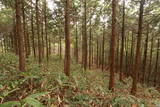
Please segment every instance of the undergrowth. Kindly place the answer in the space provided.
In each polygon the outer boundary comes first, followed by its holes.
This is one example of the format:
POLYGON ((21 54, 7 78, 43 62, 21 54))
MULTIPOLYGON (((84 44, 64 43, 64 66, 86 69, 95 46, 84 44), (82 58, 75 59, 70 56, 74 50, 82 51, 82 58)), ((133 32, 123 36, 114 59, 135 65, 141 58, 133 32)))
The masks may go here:
POLYGON ((130 77, 125 79, 124 81, 126 84, 119 82, 117 74, 116 75, 116 83, 114 92, 108 91, 109 74, 107 71, 103 72, 99 69, 83 71, 81 65, 76 63, 77 62, 72 61, 71 70, 71 76, 68 78, 63 72, 63 61, 58 58, 57 56, 53 56, 48 64, 46 61, 40 66, 35 62, 32 57, 27 60, 27 72, 22 72, 18 71, 18 59, 15 55, 8 53, 10 54, 1 54, 0 57, 0 107, 29 107, 27 106, 34 107, 78 107, 109 107, 107 106, 116 107, 130 107, 134 105, 138 107, 156 107, 160 105, 160 94, 157 90, 152 87, 146 87, 139 84, 138 87, 138 92, 137 96, 130 95, 130 91, 132 80, 130 77))

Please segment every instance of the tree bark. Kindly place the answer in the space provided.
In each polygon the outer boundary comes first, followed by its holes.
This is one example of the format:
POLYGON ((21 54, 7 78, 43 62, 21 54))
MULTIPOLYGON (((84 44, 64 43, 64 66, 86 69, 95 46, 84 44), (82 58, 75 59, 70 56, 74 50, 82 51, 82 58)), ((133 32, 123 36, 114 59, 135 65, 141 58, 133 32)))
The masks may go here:
POLYGON ((89 39, 89 69, 91 69, 91 56, 92 52, 91 54, 92 50, 90 49, 92 48, 91 44, 92 46, 92 33, 91 22, 91 18, 90 20, 90 26, 89 39))
POLYGON ((132 40, 130 52, 130 68, 129 75, 132 76, 133 69, 134 59, 134 34, 132 30, 132 40))
POLYGON ((40 65, 42 61, 42 50, 41 45, 40 32, 39 19, 39 10, 38 6, 39 8, 38 4, 39 0, 36 0, 36 21, 37 29, 38 43, 38 60, 40 65))
POLYGON ((116 0, 112 0, 112 33, 110 47, 110 59, 109 57, 110 61, 109 60, 110 64, 110 75, 109 86, 109 90, 115 91, 114 90, 114 74, 115 70, 114 72, 115 68, 114 70, 115 64, 115 52, 116 38, 116 3, 117 1, 116 0))
POLYGON ((23 72, 25 71, 25 60, 24 45, 24 37, 22 36, 24 36, 22 32, 21 16, 21 5, 22 1, 20 0, 16 0, 16 7, 15 5, 16 9, 16 21, 17 35, 18 39, 19 43, 18 41, 19 51, 19 70, 23 72))
POLYGON ((157 83, 157 77, 158 73, 159 61, 159 51, 160 43, 160 39, 158 39, 157 48, 156 62, 155 66, 155 70, 154 74, 155 72, 154 81, 154 87, 156 87, 157 83))
POLYGON ((153 51, 153 45, 154 45, 153 41, 153 37, 152 36, 151 42, 150 55, 149 68, 149 70, 147 80, 148 85, 149 85, 151 72, 152 72, 152 63, 153 51))
POLYGON ((123 0, 123 15, 122 28, 122 35, 121 48, 120 62, 120 71, 119 80, 122 81, 122 78, 123 66, 124 52, 124 44, 125 40, 124 42, 125 34, 125 0, 123 0))
POLYGON ((52 51, 51 42, 51 38, 49 36, 48 40, 49 38, 48 43, 49 41, 48 47, 49 51, 48 52, 50 57, 52 51))
POLYGON ((78 24, 76 22, 76 41, 75 46, 76 44, 75 49, 76 47, 75 52, 76 61, 78 64, 78 54, 79 56, 78 51, 79 53, 78 44, 78 24))
MULTIPOLYGON (((33 18, 34 18, 32 13, 31 15, 31 33, 32 31, 31 35, 32 41, 32 46, 34 57, 35 59, 36 57, 36 52, 35 41, 35 37, 34 26, 34 22, 33 18)), ((33 7, 33 3, 32 0, 31 1, 33 7)), ((33 9, 31 10, 32 12, 33 13, 33 9)))
POLYGON ((46 0, 44 2, 44 15, 45 29, 45 39, 46 43, 45 41, 46 45, 46 56, 48 62, 49 60, 49 53, 48 42, 48 38, 47 25, 47 4, 46 0))
MULTIPOLYGON (((41 26, 41 32, 40 37, 41 35, 40 39, 41 37, 41 42, 42 54, 41 52, 42 56, 42 60, 44 57, 44 19, 42 14, 41 17, 41 24, 40 22, 41 26)), ((43 9, 42 10, 43 12, 43 9)))
POLYGON ((59 38, 59 51, 60 59, 62 59, 62 38, 60 32, 59 35, 60 33, 59 38))
MULTIPOLYGON (((15 54, 18 55, 19 53, 18 42, 17 31, 16 20, 14 18, 13 22, 13 26, 14 26, 13 30, 14 34, 13 35, 14 49, 15 54)), ((3 48, 2 47, 2 49, 3 49, 3 48)))
POLYGON ((128 39, 126 35, 125 40, 125 45, 126 51, 125 51, 126 53, 125 58, 125 63, 126 61, 125 66, 126 64, 125 68, 125 72, 127 76, 129 75, 128 70, 128 39))
POLYGON ((28 31, 29 28, 27 24, 26 25, 26 31, 27 43, 27 48, 28 52, 27 50, 27 55, 28 57, 31 53, 30 46, 30 40, 29 29, 28 31))
POLYGON ((97 69, 99 66, 99 39, 97 37, 97 52, 96 56, 97 54, 96 58, 97 62, 96 60, 97 69))
POLYGON ((70 74, 70 30, 69 26, 70 22, 70 15, 69 17, 70 14, 69 9, 70 7, 69 6, 70 0, 66 0, 65 3, 65 56, 64 67, 64 71, 67 76, 71 75, 70 74))
POLYGON ((86 13, 87 15, 86 10, 87 12, 87 8, 86 3, 87 5, 86 0, 84 0, 84 22, 83 27, 84 25, 83 30, 84 30, 83 35, 83 66, 85 71, 87 68, 88 57, 88 53, 87 50, 88 52, 87 45, 88 47, 87 43, 88 45, 87 40, 87 24, 86 17, 87 19, 86 13))
POLYGON ((27 54, 28 52, 27 45, 27 41, 26 28, 26 23, 25 10, 25 6, 24 8, 25 4, 25 1, 23 0, 22 3, 22 9, 23 23, 23 32, 25 45, 25 52, 26 58, 28 58, 27 54))
POLYGON ((116 64, 116 70, 118 73, 119 69, 119 61, 120 63, 119 58, 119 51, 120 45, 119 47, 120 42, 119 35, 117 35, 118 37, 117 38, 117 42, 116 55, 116 60, 115 58, 116 64))
POLYGON ((143 61, 142 74, 143 72, 142 81, 144 84, 145 80, 146 72, 147 61, 148 47, 148 43, 149 29, 149 24, 147 28, 147 33, 145 43, 144 56, 143 61))
POLYGON ((102 46, 102 71, 104 71, 104 64, 105 66, 104 62, 104 58, 105 54, 104 55, 105 51, 104 53, 105 45, 105 25, 103 28, 103 33, 102 46))
POLYGON ((140 60, 140 53, 141 45, 142 31, 143 20, 143 16, 144 6, 145 0, 141 0, 140 3, 140 9, 139 18, 138 33, 137 43, 136 50, 135 62, 133 70, 134 71, 133 80, 131 92, 132 95, 135 95, 137 91, 137 84, 138 76, 139 66, 140 62, 139 64, 140 60))

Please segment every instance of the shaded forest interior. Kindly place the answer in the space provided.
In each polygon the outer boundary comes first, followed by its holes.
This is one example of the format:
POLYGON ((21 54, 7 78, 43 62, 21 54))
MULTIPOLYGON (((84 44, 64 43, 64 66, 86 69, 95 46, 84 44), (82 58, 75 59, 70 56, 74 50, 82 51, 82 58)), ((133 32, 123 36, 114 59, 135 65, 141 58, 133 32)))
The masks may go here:
POLYGON ((160 50, 160 0, 0 0, 0 107, 123 107, 156 107, 160 106, 160 60, 159 56, 160 50))

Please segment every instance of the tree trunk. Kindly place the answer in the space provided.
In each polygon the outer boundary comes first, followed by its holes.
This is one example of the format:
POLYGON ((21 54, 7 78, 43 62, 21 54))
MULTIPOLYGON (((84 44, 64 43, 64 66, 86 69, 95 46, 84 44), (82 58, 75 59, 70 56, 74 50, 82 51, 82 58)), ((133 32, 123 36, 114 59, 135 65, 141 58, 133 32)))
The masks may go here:
POLYGON ((48 40, 49 38, 48 42, 49 42, 48 46, 49 50, 48 52, 50 57, 52 51, 51 42, 51 38, 49 36, 48 40))
MULTIPOLYGON (((99 47, 100 49, 99 49, 99 67, 101 67, 102 64, 102 43, 100 42, 100 44, 99 44, 100 47, 99 47)), ((101 40, 100 40, 101 41, 101 40)))
POLYGON ((105 25, 103 28, 103 34, 102 47, 102 71, 104 71, 104 64, 105 66, 104 62, 104 58, 105 54, 104 55, 105 42, 105 25))
POLYGON ((30 47, 30 41, 29 28, 27 24, 26 27, 26 31, 27 43, 27 48, 28 52, 27 50, 27 56, 29 56, 31 52, 30 47))
POLYGON ((125 72, 127 76, 129 75, 128 70, 128 39, 126 35, 125 40, 125 46, 126 50, 125 63, 126 61, 125 66, 126 64, 125 69, 126 67, 125 72))
POLYGON ((91 18, 90 20, 90 26, 89 39, 89 69, 91 69, 91 56, 92 52, 91 54, 92 50, 90 49, 92 48, 91 44, 92 46, 92 33, 91 22, 91 18))
POLYGON ((139 20, 138 33, 137 44, 136 49, 135 64, 133 70, 134 68, 133 72, 134 70, 133 80, 131 92, 132 95, 135 95, 137 90, 137 82, 138 76, 139 66, 140 62, 139 64, 140 60, 140 54, 141 44, 142 32, 143 18, 143 13, 145 0, 141 0, 140 3, 140 7, 139 20))
POLYGON ((38 43, 38 60, 40 65, 42 61, 42 52, 41 43, 40 34, 40 30, 39 21, 40 23, 39 18, 39 11, 38 4, 39 0, 36 0, 36 21, 37 29, 38 43))
POLYGON ((99 66, 99 41, 97 37, 97 54, 96 58, 97 62, 96 60, 97 69, 99 66))
POLYGON ((87 23, 86 19, 87 17, 86 16, 87 12, 86 14, 87 9, 86 4, 86 0, 84 0, 84 22, 83 27, 84 25, 83 30, 84 30, 83 37, 83 66, 85 71, 87 68, 88 56, 88 52, 87 45, 88 47, 87 43, 88 45, 87 40, 87 23))
MULTIPOLYGON (((32 31, 31 35, 32 41, 32 46, 33 50, 34 58, 36 58, 36 51, 35 42, 35 38, 34 25, 33 15, 32 13, 31 16, 31 33, 32 31)), ((32 4, 33 7, 33 3, 32 0, 31 0, 32 4)), ((31 10, 32 12, 33 13, 33 9, 31 10)))
MULTIPOLYGON (((14 46, 15 54, 18 55, 19 55, 19 51, 18 42, 17 29, 16 21, 14 19, 13 23, 14 21, 14 26, 13 30, 14 34, 14 46)), ((3 48, 2 47, 2 49, 3 49, 3 48)))
POLYGON ((94 49, 93 40, 93 36, 92 39, 92 53, 91 51, 92 55, 91 54, 92 58, 91 65, 94 65, 94 49))
POLYGON ((144 56, 143 61, 142 74, 143 72, 142 80, 143 84, 145 82, 146 70, 147 63, 147 59, 148 47, 148 43, 149 29, 149 24, 147 29, 147 33, 146 37, 147 35, 145 42, 144 56))
MULTIPOLYGON (((43 21, 44 23, 43 14, 41 17, 41 41, 42 39, 41 44, 42 52, 41 55, 42 53, 42 58, 44 58, 44 25, 43 21)), ((43 9, 42 10, 43 12, 43 9)))
MULTIPOLYGON (((18 46, 18 41, 17 34, 16 21, 14 17, 13 19, 13 44, 14 52, 17 56, 19 54, 18 49, 19 51, 18 46)), ((3 48, 2 47, 2 49, 3 49, 3 48)))
POLYGON ((22 36, 24 36, 22 32, 21 19, 21 6, 20 8, 21 4, 21 0, 16 0, 16 7, 15 5, 16 9, 16 21, 17 35, 18 39, 19 43, 18 41, 19 45, 18 43, 19 49, 19 70, 23 72, 25 71, 25 60, 24 45, 24 37, 22 36))
POLYGON ((154 87, 156 87, 157 83, 157 77, 158 73, 159 61, 159 51, 160 43, 160 39, 158 39, 157 48, 156 62, 155 68, 155 72, 153 73, 155 73, 154 80, 154 87))
POLYGON ((23 23, 23 32, 25 45, 25 53, 27 58, 28 58, 27 54, 28 52, 27 45, 27 41, 26 28, 26 23, 25 10, 25 6, 24 8, 25 4, 25 0, 23 0, 22 3, 22 9, 23 23))
POLYGON ((114 70, 115 64, 115 52, 116 38, 116 3, 117 1, 116 0, 112 0, 112 33, 110 47, 110 59, 109 57, 110 61, 110 75, 109 86, 109 90, 115 91, 114 90, 114 74, 115 70, 114 72, 115 68, 114 70))
POLYGON ((76 41, 75 46, 76 44, 75 49, 76 47, 75 52, 76 61, 78 64, 78 54, 79 56, 78 51, 79 53, 78 44, 78 24, 76 22, 76 41))
POLYGON ((67 76, 71 75, 70 74, 70 30, 69 26, 70 22, 70 18, 69 14, 70 16, 69 7, 70 9, 69 5, 70 1, 68 0, 66 0, 65 3, 66 3, 65 6, 65 56, 64 67, 64 71, 67 76))
POLYGON ((120 75, 119 80, 122 81, 122 78, 123 66, 124 52, 124 44, 125 40, 124 42, 125 34, 125 0, 123 0, 123 15, 122 28, 122 35, 121 48, 120 62, 120 75))
POLYGON ((60 33, 59 38, 59 51, 60 59, 62 59, 62 38, 60 32, 59 35, 60 33))
POLYGON ((120 49, 119 44, 120 44, 119 35, 116 36, 118 36, 117 39, 117 43, 116 56, 116 60, 115 58, 116 64, 116 70, 118 73, 119 69, 119 47, 120 49))
POLYGON ((130 66, 129 75, 132 76, 133 69, 134 59, 134 34, 132 30, 132 40, 130 52, 130 66))
POLYGON ((147 80, 148 85, 149 85, 151 72, 152 72, 152 61, 153 53, 153 49, 154 41, 153 43, 153 38, 152 36, 151 42, 150 55, 149 68, 149 70, 147 80))
POLYGON ((45 39, 46 43, 45 41, 46 45, 46 56, 48 62, 49 60, 49 53, 48 42, 48 38, 47 25, 47 4, 46 0, 44 2, 44 15, 45 29, 45 39))

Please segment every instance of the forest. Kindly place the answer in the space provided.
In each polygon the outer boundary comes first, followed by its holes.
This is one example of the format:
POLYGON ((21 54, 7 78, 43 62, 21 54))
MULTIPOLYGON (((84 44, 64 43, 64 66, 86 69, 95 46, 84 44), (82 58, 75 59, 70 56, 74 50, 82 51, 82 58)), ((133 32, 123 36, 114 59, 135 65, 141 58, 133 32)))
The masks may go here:
POLYGON ((160 107, 160 24, 160 0, 0 0, 0 107, 160 107))

